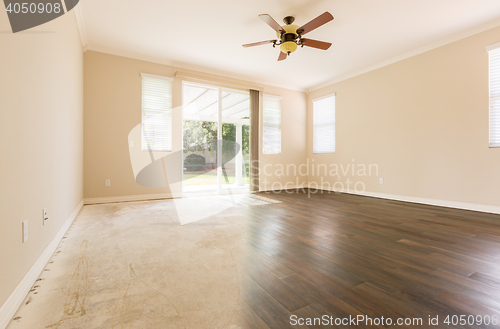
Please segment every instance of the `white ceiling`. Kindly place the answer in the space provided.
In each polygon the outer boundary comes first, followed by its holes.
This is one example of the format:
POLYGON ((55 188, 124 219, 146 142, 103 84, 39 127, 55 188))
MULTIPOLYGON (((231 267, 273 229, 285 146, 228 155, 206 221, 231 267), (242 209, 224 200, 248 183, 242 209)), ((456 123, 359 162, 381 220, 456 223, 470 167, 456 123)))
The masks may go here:
POLYGON ((366 68, 492 21, 494 26, 500 17, 500 0, 266 0, 184 0, 180 1, 150 0, 83 0, 81 3, 85 29, 90 49, 118 53, 126 53, 149 57, 173 65, 238 78, 304 90, 366 68), (267 12, 281 24, 284 16, 291 15, 296 17, 295 24, 300 26, 326 11, 332 12, 335 19, 307 35, 308 38, 332 42, 333 46, 327 51, 308 48, 299 49, 283 62, 277 62, 279 50, 269 45, 243 49, 242 44, 272 39, 276 37, 275 32, 257 16, 267 12))

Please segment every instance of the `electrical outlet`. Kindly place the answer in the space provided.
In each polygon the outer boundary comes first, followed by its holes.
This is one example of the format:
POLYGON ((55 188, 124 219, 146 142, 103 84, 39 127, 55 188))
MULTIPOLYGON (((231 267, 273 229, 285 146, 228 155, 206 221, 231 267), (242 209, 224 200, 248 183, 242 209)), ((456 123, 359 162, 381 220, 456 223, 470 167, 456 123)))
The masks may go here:
POLYGON ((385 183, 384 182, 383 178, 379 178, 380 185, 381 184, 385 183))
POLYGON ((22 231, 23 237, 22 242, 25 243, 28 239, 28 220, 22 222, 22 231))
POLYGON ((110 185, 110 179, 106 179, 105 182, 105 186, 109 187, 110 185))
POLYGON ((46 208, 45 207, 42 211, 43 215, 43 223, 44 225, 46 220, 47 221, 49 217, 48 216, 48 212, 46 208))

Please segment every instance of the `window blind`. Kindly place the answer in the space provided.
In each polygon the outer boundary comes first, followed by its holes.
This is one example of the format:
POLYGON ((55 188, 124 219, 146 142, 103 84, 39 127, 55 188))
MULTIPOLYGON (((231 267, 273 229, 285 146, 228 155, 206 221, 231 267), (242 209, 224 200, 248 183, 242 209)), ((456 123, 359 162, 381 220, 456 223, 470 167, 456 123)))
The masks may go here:
POLYGON ((142 150, 161 151, 172 151, 172 83, 170 80, 142 75, 142 150))
POLYGON ((278 97, 268 96, 264 95, 263 100, 263 154, 279 154, 281 151, 281 101, 278 97))
POLYGON ((335 153, 335 95, 331 95, 326 97, 313 101, 313 153, 335 153))
POLYGON ((500 147, 500 49, 499 47, 489 50, 489 120, 489 147, 500 147))

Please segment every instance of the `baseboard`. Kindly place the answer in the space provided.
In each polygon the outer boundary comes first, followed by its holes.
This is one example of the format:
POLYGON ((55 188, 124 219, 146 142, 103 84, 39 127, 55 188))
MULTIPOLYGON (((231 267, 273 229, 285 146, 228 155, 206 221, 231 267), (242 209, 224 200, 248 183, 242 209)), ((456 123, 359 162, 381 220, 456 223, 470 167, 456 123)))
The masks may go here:
MULTIPOLYGON (((398 195, 374 192, 349 190, 327 190, 333 192, 344 193, 377 198, 399 201, 421 204, 437 206, 458 209, 482 212, 487 213, 500 214, 500 206, 496 206, 480 204, 452 201, 435 199, 416 197, 398 195)), ((310 183, 308 188, 311 188, 310 183)), ((316 188, 314 185, 312 188, 316 188)))
POLYGON ((165 199, 170 199, 175 198, 183 196, 178 193, 163 193, 159 194, 152 194, 136 195, 120 196, 106 197, 84 198, 84 205, 100 204, 109 203, 126 202, 143 201, 165 199))
POLYGON ((48 262, 56 250, 60 242, 84 205, 83 199, 77 206, 59 230, 54 238, 37 260, 13 292, 6 301, 0 308, 0 329, 5 329, 15 314, 32 287, 42 272, 48 262))

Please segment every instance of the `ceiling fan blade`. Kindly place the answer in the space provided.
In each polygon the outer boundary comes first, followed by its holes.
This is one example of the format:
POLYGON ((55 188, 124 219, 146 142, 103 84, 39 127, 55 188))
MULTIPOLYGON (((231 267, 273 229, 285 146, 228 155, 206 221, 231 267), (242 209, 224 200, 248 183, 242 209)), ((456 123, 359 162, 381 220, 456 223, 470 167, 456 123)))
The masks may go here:
POLYGON ((319 49, 326 50, 332 45, 332 43, 320 41, 312 39, 303 38, 302 41, 303 41, 303 45, 306 46, 319 49))
POLYGON ((278 56, 278 61, 281 61, 286 59, 287 58, 287 54, 281 51, 280 50, 279 58, 278 56))
POLYGON ((304 25, 297 30, 302 35, 303 35, 310 32, 315 29, 325 24, 334 19, 334 18, 329 12, 325 12, 319 16, 304 25))
POLYGON ((266 40, 268 41, 255 42, 257 43, 244 44, 243 47, 248 48, 246 47, 250 47, 262 45, 270 43, 277 42, 277 40, 266 40))
POLYGON ((270 15, 266 14, 262 14, 258 16, 267 24, 277 32, 279 33, 283 31, 284 33, 284 31, 282 28, 270 15))

